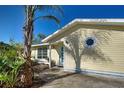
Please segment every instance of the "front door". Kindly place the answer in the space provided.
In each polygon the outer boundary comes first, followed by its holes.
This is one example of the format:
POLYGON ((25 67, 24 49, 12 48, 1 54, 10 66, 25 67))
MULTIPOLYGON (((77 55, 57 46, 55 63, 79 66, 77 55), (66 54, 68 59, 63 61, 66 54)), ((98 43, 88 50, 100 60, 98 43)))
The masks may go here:
POLYGON ((62 66, 63 66, 64 60, 64 47, 62 46, 60 50, 60 60, 59 65, 62 66))

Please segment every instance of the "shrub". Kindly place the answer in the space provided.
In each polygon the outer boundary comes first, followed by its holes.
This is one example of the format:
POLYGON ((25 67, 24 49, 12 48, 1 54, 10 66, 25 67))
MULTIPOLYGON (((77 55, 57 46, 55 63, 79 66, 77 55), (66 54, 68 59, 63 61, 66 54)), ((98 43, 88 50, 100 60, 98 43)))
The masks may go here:
POLYGON ((20 53, 19 49, 14 46, 12 46, 6 49, 4 48, 5 49, 0 49, 0 83, 2 87, 15 87, 16 84, 18 80, 18 76, 20 68, 23 63, 24 62, 22 56, 21 58, 19 51, 20 53))
POLYGON ((7 71, 3 71, 0 75, 0 79, 1 83, 4 87, 14 87, 16 84, 18 80, 18 76, 20 68, 20 67, 23 63, 23 61, 19 60, 21 61, 15 61, 14 63, 10 64, 10 63, 6 65, 9 65, 10 68, 12 68, 7 71))

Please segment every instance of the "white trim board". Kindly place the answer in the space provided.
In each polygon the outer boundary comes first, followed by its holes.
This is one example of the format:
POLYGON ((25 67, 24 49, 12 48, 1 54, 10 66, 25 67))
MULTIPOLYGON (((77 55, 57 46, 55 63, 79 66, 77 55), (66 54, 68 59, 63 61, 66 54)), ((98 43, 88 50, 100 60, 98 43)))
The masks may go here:
MULTIPOLYGON (((118 78, 124 79, 124 73, 115 72, 105 71, 99 71, 86 69, 83 69, 83 71, 82 69, 80 73, 82 74, 91 75, 95 76, 93 75, 97 76, 108 77, 111 78, 109 77, 118 78)), ((76 70, 74 69, 62 69, 65 71, 72 72, 76 72, 76 70)))
POLYGON ((88 25, 92 25, 90 24, 94 25, 98 25, 99 27, 99 25, 110 26, 124 26, 123 22, 124 24, 124 19, 87 19, 77 18, 73 20, 61 28, 56 31, 55 32, 44 39, 42 41, 43 43, 48 42, 49 42, 50 39, 54 38, 59 35, 63 33, 69 28, 75 25, 80 24, 81 24, 85 25, 83 24, 88 25))

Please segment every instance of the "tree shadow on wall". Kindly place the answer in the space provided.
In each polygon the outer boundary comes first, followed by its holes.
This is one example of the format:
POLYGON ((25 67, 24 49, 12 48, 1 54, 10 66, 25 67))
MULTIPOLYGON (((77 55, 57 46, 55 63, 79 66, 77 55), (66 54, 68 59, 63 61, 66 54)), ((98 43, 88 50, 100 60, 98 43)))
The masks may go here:
POLYGON ((84 35, 81 35, 81 32, 74 32, 76 33, 69 35, 70 36, 66 37, 65 43, 64 41, 65 48, 65 51, 72 56, 75 62, 76 66, 75 68, 76 72, 80 72, 81 70, 80 68, 81 62, 82 57, 84 62, 85 61, 89 59, 90 59, 94 62, 98 62, 97 61, 99 58, 100 62, 110 62, 112 61, 109 56, 106 55, 101 49, 99 45, 106 44, 108 44, 108 40, 112 39, 109 37, 111 37, 111 33, 107 31, 96 31, 91 34, 93 35, 88 35, 88 34, 86 31, 84 35), (90 48, 86 47, 84 43, 85 43, 86 38, 90 36, 94 36, 93 37, 97 38, 97 41, 95 46, 90 48))

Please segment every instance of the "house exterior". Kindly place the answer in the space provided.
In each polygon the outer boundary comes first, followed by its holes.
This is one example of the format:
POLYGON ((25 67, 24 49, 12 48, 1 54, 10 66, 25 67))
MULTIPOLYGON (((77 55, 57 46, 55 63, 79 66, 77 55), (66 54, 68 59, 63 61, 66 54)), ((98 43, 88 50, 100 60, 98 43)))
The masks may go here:
POLYGON ((42 39, 42 44, 32 45, 32 58, 36 59, 40 62, 41 62, 45 63, 50 65, 48 66, 51 67, 51 63, 53 62, 58 66, 62 66, 65 72, 66 71, 74 71, 78 72, 79 71, 89 73, 96 73, 109 75, 124 76, 124 20, 122 19, 119 20, 115 19, 101 19, 97 20, 87 19, 76 19, 71 22, 59 30, 50 35, 43 40, 42 39))

